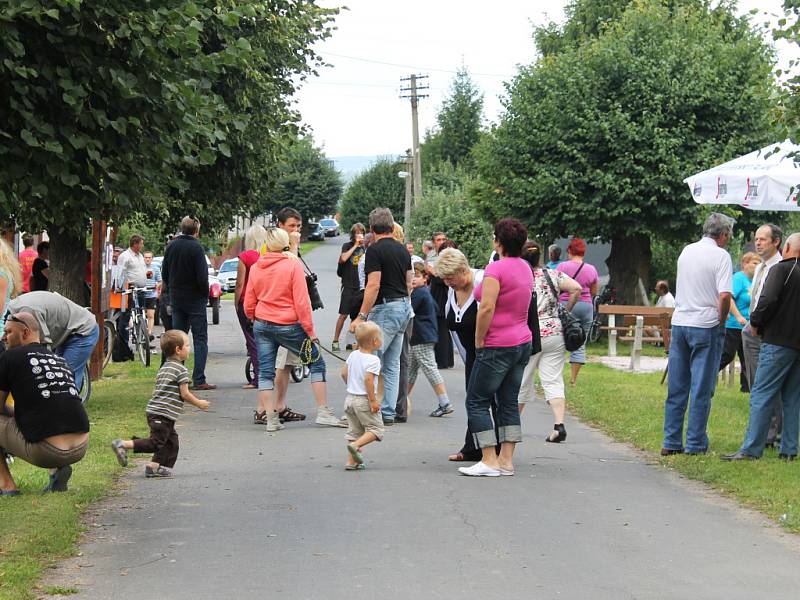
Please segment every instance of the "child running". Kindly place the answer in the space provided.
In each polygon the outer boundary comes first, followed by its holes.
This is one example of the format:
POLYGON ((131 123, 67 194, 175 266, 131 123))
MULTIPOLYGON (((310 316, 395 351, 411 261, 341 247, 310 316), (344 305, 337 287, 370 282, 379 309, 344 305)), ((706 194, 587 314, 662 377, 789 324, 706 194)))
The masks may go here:
POLYGON ((411 350, 411 357, 408 378, 408 394, 410 395, 416 380, 420 367, 433 388, 438 400, 438 407, 430 413, 430 417, 441 417, 454 411, 447 394, 443 378, 437 367, 434 348, 438 338, 438 330, 436 312, 436 305, 426 284, 425 277, 425 268, 423 262, 414 262, 414 277, 412 281, 413 290, 411 296, 411 300, 414 317, 410 342, 411 350))
POLYGON ((179 440, 174 423, 183 411, 183 405, 186 401, 204 411, 209 409, 209 401, 198 398, 189 391, 190 376, 183 363, 190 353, 188 334, 175 329, 164 332, 160 340, 162 351, 167 358, 159 370, 153 395, 146 407, 146 415, 151 435, 146 439, 136 438, 125 440, 115 439, 110 443, 120 465, 126 466, 128 462, 127 450, 131 450, 135 453, 153 453, 152 459, 145 467, 145 477, 150 478, 172 477, 172 468, 178 458, 179 440))
POLYGON ((384 427, 380 411, 380 397, 383 393, 383 379, 380 374, 381 366, 380 359, 373 353, 381 348, 382 340, 379 325, 368 321, 358 325, 354 333, 359 348, 351 353, 341 371, 341 375, 346 384, 345 414, 350 428, 346 434, 348 455, 346 470, 363 470, 365 466, 361 450, 366 444, 383 439, 384 427))

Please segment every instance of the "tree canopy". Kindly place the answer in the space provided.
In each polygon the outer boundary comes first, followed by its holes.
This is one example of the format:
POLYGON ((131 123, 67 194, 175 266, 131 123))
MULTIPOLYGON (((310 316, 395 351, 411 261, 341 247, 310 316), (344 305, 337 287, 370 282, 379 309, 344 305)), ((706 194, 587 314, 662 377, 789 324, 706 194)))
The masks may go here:
POLYGON ((441 162, 448 162, 455 166, 464 165, 469 159, 472 150, 480 138, 483 106, 483 94, 472 80, 466 67, 461 67, 451 82, 449 95, 443 102, 436 116, 437 125, 432 131, 428 131, 421 152, 423 171, 427 172, 441 162))
POLYGON ((402 220, 405 198, 405 182, 397 174, 405 169, 405 164, 389 157, 380 159, 368 169, 357 176, 346 189, 342 198, 340 209, 340 216, 342 224, 345 228, 351 227, 355 222, 360 222, 368 227, 368 217, 373 208, 381 206, 389 208, 398 222, 402 220))
POLYGON ((568 235, 612 240, 611 275, 623 296, 633 301, 638 280, 648 281, 651 234, 671 240, 694 234, 700 208, 692 203, 681 180, 690 174, 762 146, 772 138, 769 120, 772 55, 759 33, 729 10, 710 10, 704 1, 639 0, 630 4, 616 21, 606 23, 599 34, 523 68, 510 86, 505 115, 476 151, 481 180, 472 187, 472 196, 485 214, 495 218, 514 214, 548 239, 568 235))
POLYGON ((252 201, 273 178, 269 176, 284 137, 293 135, 297 117, 289 103, 296 83, 320 63, 310 45, 330 34, 330 23, 337 10, 319 8, 311 1, 199 0, 170 3, 132 3, 120 0, 60 0, 4 3, 0 11, 0 131, 0 211, 5 219, 26 228, 47 229, 52 238, 55 281, 60 284, 61 273, 79 283, 80 275, 68 250, 83 239, 90 217, 120 220, 133 213, 156 215, 191 212, 207 222, 228 219, 252 201))

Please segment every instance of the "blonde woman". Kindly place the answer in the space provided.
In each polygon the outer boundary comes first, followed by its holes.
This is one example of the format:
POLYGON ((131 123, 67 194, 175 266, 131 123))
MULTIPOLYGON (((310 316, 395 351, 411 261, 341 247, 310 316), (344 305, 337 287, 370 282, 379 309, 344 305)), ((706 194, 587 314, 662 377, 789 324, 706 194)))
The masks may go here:
MULTIPOLYGON (((237 316, 245 338, 247 351, 254 371, 254 381, 258 381, 259 366, 258 361, 258 354, 252 324, 244 312, 244 295, 251 267, 256 263, 260 256, 260 250, 264 245, 266 238, 266 230, 262 225, 254 224, 247 231, 244 238, 244 251, 237 256, 239 260, 235 290, 235 303, 237 316)), ((247 383, 242 388, 253 389, 257 387, 254 383, 247 383)))
POLYGON ((8 305, 11 299, 17 297, 22 291, 21 269, 10 245, 0 237, 0 340, 4 335, 5 320, 4 317, 8 309, 8 305))
POLYGON ((247 317, 254 322, 254 335, 258 349, 259 367, 257 416, 267 421, 267 432, 277 431, 284 428, 277 411, 274 397, 276 356, 280 345, 301 357, 307 349, 311 361, 309 365, 311 386, 318 408, 318 424, 322 415, 332 415, 332 410, 326 405, 326 367, 318 347, 319 341, 313 326, 312 312, 303 265, 290 251, 289 233, 280 228, 268 228, 266 238, 266 250, 251 270, 244 296, 244 310, 247 317), (306 346, 310 340, 310 349, 306 346))

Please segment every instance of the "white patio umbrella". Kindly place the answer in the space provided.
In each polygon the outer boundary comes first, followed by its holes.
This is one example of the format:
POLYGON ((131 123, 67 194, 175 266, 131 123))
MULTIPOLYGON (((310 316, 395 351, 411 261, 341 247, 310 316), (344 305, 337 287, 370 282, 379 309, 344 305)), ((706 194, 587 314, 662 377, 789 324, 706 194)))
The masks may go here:
POLYGON ((752 210, 789 211, 798 211, 798 193, 800 193, 800 168, 795 161, 795 153, 800 160, 800 147, 787 140, 766 147, 689 177, 683 181, 688 184, 695 202, 702 204, 737 204, 752 210))

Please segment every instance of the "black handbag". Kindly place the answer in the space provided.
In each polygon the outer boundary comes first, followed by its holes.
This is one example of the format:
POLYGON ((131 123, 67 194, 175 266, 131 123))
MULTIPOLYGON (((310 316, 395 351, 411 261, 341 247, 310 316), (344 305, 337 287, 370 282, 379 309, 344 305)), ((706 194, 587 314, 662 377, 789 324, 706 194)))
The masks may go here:
POLYGON ((323 309, 324 305, 321 299, 316 283, 317 279, 317 275, 313 273, 305 262, 301 257, 298 257, 304 265, 305 278, 312 310, 323 309))
POLYGON ((558 315, 562 325, 562 331, 566 350, 570 352, 578 350, 586 341, 586 334, 578 319, 563 307, 559 301, 558 293, 545 267, 543 273, 555 297, 555 300, 558 307, 558 315))

